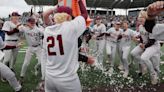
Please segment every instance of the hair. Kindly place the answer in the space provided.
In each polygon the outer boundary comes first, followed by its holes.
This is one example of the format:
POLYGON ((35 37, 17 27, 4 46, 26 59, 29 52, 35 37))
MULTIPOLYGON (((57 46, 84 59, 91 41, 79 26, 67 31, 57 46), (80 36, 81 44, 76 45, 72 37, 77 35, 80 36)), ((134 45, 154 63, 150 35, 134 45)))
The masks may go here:
POLYGON ((55 23, 59 23, 57 24, 63 23, 63 22, 72 20, 71 16, 66 13, 57 13, 54 15, 54 19, 55 23))
POLYGON ((141 10, 138 15, 138 18, 146 18, 147 16, 146 11, 142 10, 141 10))
POLYGON ((129 21, 125 20, 121 23, 127 23, 125 24, 129 25, 129 21))

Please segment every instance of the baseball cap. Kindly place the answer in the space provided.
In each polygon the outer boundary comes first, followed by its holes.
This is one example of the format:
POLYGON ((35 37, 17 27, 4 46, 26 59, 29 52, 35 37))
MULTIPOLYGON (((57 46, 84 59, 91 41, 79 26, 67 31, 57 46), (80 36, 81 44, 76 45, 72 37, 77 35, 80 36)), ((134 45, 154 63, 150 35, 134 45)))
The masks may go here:
POLYGON ((19 16, 21 15, 17 12, 12 12, 11 16, 19 16))
POLYGON ((72 15, 72 9, 70 7, 64 6, 59 6, 57 9, 57 13, 66 13, 70 15, 72 15))
POLYGON ((35 19, 32 17, 31 17, 27 19, 27 22, 35 24, 33 23, 36 23, 35 19))

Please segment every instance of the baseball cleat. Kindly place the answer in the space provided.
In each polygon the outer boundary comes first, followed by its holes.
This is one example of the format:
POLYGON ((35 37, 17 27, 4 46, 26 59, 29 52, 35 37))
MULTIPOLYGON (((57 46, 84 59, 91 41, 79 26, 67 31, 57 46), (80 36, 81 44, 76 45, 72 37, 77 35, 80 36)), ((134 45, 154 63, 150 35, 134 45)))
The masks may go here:
POLYGON ((123 74, 123 77, 126 78, 128 77, 129 72, 125 71, 123 74))
POLYGON ((151 83, 152 85, 156 85, 158 82, 158 78, 157 73, 153 74, 151 76, 151 83))
POLYGON ((123 65, 119 65, 118 68, 119 70, 123 70, 123 65))

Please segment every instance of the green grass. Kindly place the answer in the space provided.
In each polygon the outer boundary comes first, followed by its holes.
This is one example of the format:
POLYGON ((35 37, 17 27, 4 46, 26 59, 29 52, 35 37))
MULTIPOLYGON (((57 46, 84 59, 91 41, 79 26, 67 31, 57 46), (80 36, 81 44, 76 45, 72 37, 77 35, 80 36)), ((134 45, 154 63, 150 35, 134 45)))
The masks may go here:
MULTIPOLYGON (((125 86, 130 87, 134 86, 139 87, 144 87, 151 84, 150 83, 149 75, 147 74, 140 78, 137 77, 136 69, 136 65, 135 64, 131 64, 133 65, 130 65, 130 74, 128 79, 123 78, 118 69, 116 67, 114 74, 111 76, 105 75, 107 74, 102 73, 102 71, 92 68, 94 67, 86 66, 86 68, 84 72, 83 70, 82 72, 81 67, 78 72, 83 89, 92 89, 100 87, 104 87, 117 86, 121 88, 125 86)), ((40 80, 41 76, 41 74, 40 74, 37 76, 34 75, 34 66, 37 62, 37 60, 34 55, 34 57, 31 60, 31 62, 26 73, 26 75, 23 87, 23 92, 31 92, 31 90, 35 89, 37 85, 40 80)), ((21 78, 19 77, 22 64, 23 64, 24 58, 25 53, 19 53, 18 56, 15 68, 16 72, 16 75, 18 79, 21 78)), ((13 90, 9 85, 6 81, 6 83, 2 83, 0 80, 0 92, 13 92, 13 90)), ((162 66, 160 67, 162 72, 161 73, 160 82, 163 83, 164 83, 164 80, 162 79, 164 75, 164 65, 160 65, 162 66)), ((117 66, 119 61, 118 56, 116 56, 116 66, 117 66)), ((109 65, 110 64, 104 63, 104 64, 107 68, 109 65)), ((162 47, 161 50, 164 51, 164 47, 162 47)), ((164 57, 161 57, 162 60, 164 60, 164 57)), ((105 57, 104 57, 105 59, 107 58, 105 57)))
MULTIPOLYGON (((31 60, 31 62, 27 70, 23 87, 23 92, 32 92, 28 90, 30 90, 35 89, 38 82, 39 82, 41 74, 40 74, 37 76, 34 75, 34 66, 37 62, 36 58, 33 57, 31 60)), ((21 72, 22 65, 24 61, 24 57, 25 53, 19 53, 17 59, 17 61, 15 65, 16 65, 15 68, 17 78, 19 79, 20 78, 19 74, 20 76, 20 70, 21 72)), ((13 92, 13 89, 9 86, 7 82, 6 83, 2 83, 0 80, 0 92, 13 92)))

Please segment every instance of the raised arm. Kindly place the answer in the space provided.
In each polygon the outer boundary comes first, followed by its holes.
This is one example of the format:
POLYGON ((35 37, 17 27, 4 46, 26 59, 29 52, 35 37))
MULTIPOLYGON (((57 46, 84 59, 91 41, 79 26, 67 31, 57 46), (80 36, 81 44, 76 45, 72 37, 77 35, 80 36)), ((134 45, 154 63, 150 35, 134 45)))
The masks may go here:
POLYGON ((46 25, 50 25, 54 23, 53 22, 50 18, 50 15, 56 12, 54 11, 56 10, 58 6, 56 5, 55 7, 48 10, 44 12, 43 13, 43 20, 46 25))
POLYGON ((153 19, 163 11, 164 11, 164 1, 159 1, 155 2, 149 5, 147 9, 147 14, 149 19, 152 19, 153 17, 153 19))
POLYGON ((81 13, 81 17, 82 15, 86 21, 87 20, 88 14, 86 8, 83 3, 82 0, 79 0, 79 5, 81 13))

